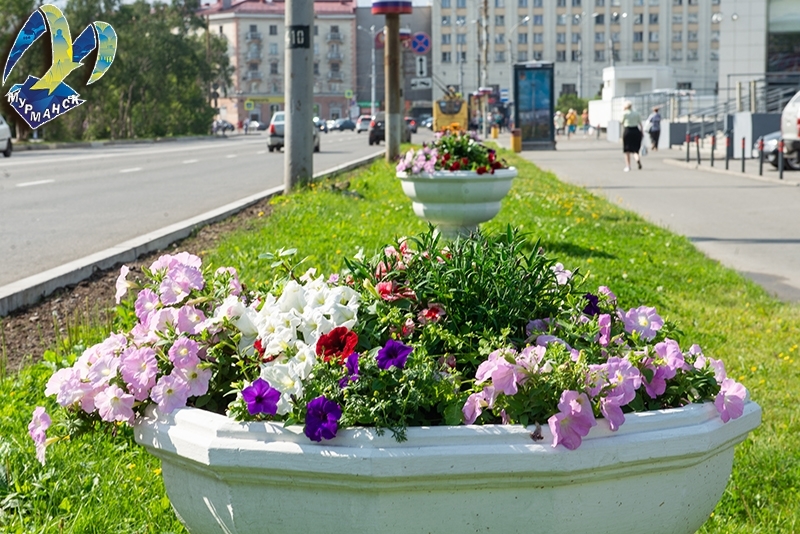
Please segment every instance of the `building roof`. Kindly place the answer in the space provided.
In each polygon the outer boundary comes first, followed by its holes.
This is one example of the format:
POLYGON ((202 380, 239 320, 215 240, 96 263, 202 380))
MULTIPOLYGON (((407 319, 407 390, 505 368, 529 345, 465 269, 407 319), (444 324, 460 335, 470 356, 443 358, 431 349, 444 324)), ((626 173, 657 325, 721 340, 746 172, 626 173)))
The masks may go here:
MULTIPOLYGON (((204 4, 197 14, 202 15, 230 13, 253 14, 285 14, 285 0, 216 0, 216 3, 204 4)), ((355 13, 356 4, 355 0, 314 0, 314 15, 351 15, 355 13)))

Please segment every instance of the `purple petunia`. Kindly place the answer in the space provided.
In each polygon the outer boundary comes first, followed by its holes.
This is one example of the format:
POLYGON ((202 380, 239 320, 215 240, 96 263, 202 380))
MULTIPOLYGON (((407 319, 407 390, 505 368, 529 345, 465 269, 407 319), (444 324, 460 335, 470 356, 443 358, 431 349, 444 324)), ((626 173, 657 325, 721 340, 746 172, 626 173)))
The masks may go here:
POLYGON ((377 358, 378 368, 385 370, 393 366, 399 369, 404 368, 408 357, 413 350, 413 348, 395 340, 389 339, 383 348, 378 351, 377 358))
POLYGON ((319 442, 323 439, 333 439, 336 435, 338 428, 338 422, 342 414, 342 409, 336 402, 327 399, 323 396, 319 396, 307 404, 306 421, 304 432, 306 436, 313 441, 319 442))
POLYGON ((623 321, 626 331, 630 333, 638 332, 642 338, 649 341, 655 338, 657 331, 661 329, 664 323, 663 319, 658 315, 654 307, 640 306, 642 307, 630 309, 626 314, 619 313, 623 321))
POLYGON ((344 388, 351 382, 356 382, 359 378, 359 353, 351 353, 345 360, 346 375, 339 381, 339 387, 344 388))
POLYGON ((584 297, 588 304, 583 308, 583 314, 590 316, 595 316, 600 314, 599 301, 599 297, 591 293, 585 293, 584 297))
POLYGON ((277 404, 281 395, 279 391, 271 387, 269 383, 261 378, 257 378, 251 385, 242 390, 242 396, 247 405, 248 411, 251 415, 263 414, 274 415, 277 413, 277 404))

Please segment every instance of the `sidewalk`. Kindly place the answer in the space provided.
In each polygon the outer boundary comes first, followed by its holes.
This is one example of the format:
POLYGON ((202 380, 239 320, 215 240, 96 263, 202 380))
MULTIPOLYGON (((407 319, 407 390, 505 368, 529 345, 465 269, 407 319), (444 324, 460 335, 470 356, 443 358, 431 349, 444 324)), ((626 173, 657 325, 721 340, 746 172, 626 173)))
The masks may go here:
MULTIPOLYGON (((686 236, 704 253, 753 280, 784 301, 800 301, 800 186, 800 172, 785 172, 783 184, 769 165, 764 167, 765 178, 757 176, 757 165, 744 175, 740 172, 724 171, 724 159, 719 173, 703 169, 686 168, 677 151, 650 152, 643 160, 643 170, 623 171, 624 163, 621 146, 602 140, 585 139, 580 136, 571 140, 559 138, 556 151, 530 151, 520 154, 541 168, 552 172, 565 182, 585 187, 624 208, 635 212, 654 223, 686 236)), ((507 134, 497 140, 505 148, 511 144, 507 134)))

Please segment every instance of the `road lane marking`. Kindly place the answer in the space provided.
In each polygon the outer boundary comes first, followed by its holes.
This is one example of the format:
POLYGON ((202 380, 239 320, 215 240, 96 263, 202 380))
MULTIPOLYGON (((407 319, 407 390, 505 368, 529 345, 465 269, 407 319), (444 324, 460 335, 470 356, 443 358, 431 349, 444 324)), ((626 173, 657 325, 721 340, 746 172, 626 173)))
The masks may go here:
POLYGON ((52 183, 56 181, 53 179, 46 179, 48 180, 43 180, 28 182, 20 183, 16 184, 16 187, 25 187, 45 184, 52 183))
POLYGON ((225 158, 235 158, 238 156, 235 154, 230 154, 225 156, 227 157, 225 158))
POLYGON ((138 167, 134 168, 122 169, 118 172, 123 173, 127 173, 141 171, 142 169, 141 167, 138 167))
POLYGON ((188 160, 184 160, 183 163, 186 164, 194 163, 200 161, 196 159, 190 159, 188 160))
POLYGON ((263 154, 267 152, 266 150, 260 150, 262 151, 258 151, 257 154, 263 154))

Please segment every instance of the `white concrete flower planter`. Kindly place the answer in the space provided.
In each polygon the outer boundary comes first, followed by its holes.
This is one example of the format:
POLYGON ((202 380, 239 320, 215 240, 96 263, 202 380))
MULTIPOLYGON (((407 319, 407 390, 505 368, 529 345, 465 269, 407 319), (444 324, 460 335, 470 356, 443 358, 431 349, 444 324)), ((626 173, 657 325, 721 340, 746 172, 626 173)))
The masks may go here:
POLYGON ((152 416, 136 423, 135 439, 162 460, 163 478, 174 509, 192 534, 424 533, 445 534, 546 532, 552 534, 646 532, 650 534, 692 534, 705 522, 721 496, 732 469, 734 446, 760 423, 761 411, 757 403, 747 402, 743 417, 723 424, 711 403, 683 408, 627 415, 625 424, 614 434, 601 419, 577 451, 551 447, 550 429, 542 427, 543 441, 534 441, 529 430, 519 426, 478 426, 409 428, 407 442, 397 443, 388 433, 378 437, 372 429, 342 429, 336 439, 318 444, 308 441, 301 428, 262 423, 241 424, 215 414, 187 407, 165 417, 152 416))
POLYGON ((412 200, 414 213, 419 217, 434 224, 442 234, 449 238, 458 235, 466 235, 476 230, 478 224, 492 219, 500 210, 502 200, 510 190, 513 178, 517 176, 517 170, 512 167, 507 169, 497 169, 494 174, 485 173, 481 175, 471 171, 441 171, 410 175, 404 172, 396 173, 402 184, 403 192, 412 200))

